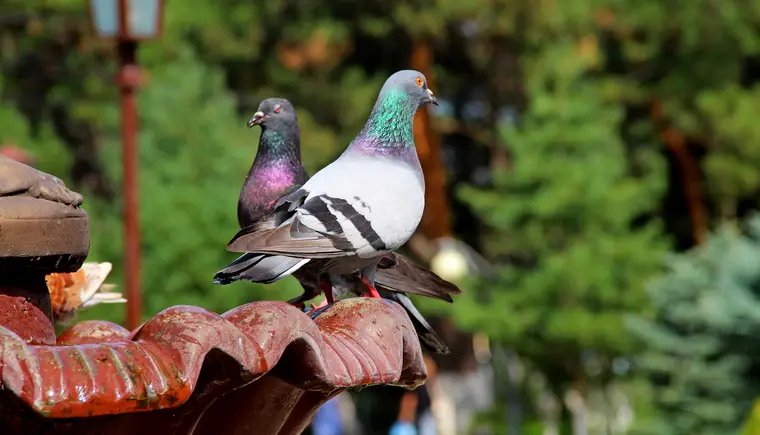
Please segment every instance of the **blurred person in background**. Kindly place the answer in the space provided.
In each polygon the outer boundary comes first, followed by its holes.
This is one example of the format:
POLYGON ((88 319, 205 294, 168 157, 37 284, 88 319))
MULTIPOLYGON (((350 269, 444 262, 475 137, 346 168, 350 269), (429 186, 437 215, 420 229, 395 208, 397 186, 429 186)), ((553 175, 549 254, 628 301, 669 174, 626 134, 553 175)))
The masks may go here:
POLYGON ((361 435, 355 415, 356 414, 353 402, 349 394, 341 393, 327 402, 323 406, 319 408, 312 422, 304 432, 304 434, 319 435, 361 435))
POLYGON ((405 391, 401 399, 399 410, 396 420, 391 426, 388 433, 390 435, 436 435, 436 426, 431 413, 430 404, 430 397, 427 386, 423 385, 412 391, 405 391))
POLYGON ((419 435, 456 435, 456 411, 454 405, 443 389, 442 389, 437 376, 438 367, 430 355, 426 354, 424 356, 428 374, 428 378, 425 387, 424 393, 427 397, 428 404, 427 409, 423 410, 418 419, 419 435))
POLYGON ((310 426, 310 433, 313 435, 348 435, 343 426, 341 416, 338 400, 339 396, 336 396, 319 408, 310 426))
POLYGON ((409 391, 396 387, 376 387, 367 389, 357 394, 355 399, 358 420, 361 425, 363 435, 435 435, 443 432, 439 428, 439 416, 433 412, 434 404, 438 397, 438 391, 436 381, 436 366, 432 359, 426 353, 425 358, 428 375, 426 383, 414 390, 409 391))

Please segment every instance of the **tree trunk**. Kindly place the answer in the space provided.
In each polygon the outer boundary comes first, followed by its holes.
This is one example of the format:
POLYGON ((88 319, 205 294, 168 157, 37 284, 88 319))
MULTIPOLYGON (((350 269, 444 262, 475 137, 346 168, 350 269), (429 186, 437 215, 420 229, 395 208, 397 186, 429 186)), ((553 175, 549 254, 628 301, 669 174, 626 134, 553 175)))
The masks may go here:
MULTIPOLYGON (((414 120, 414 138, 421 165, 424 173, 426 187, 425 200, 425 211, 419 227, 420 232, 429 240, 451 235, 451 223, 450 212, 447 195, 445 170, 442 159, 440 135, 431 127, 430 117, 427 106, 423 106, 416 114, 414 120)), ((429 88, 435 92, 434 79, 432 75, 433 54, 429 44, 426 40, 419 40, 414 43, 410 64, 413 68, 421 72, 426 76, 429 88)))

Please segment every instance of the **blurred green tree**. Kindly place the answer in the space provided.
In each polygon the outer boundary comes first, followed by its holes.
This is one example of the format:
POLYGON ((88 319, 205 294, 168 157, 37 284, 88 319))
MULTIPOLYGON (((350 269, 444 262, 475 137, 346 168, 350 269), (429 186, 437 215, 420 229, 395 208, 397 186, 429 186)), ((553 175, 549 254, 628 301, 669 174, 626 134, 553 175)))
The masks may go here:
POLYGON ((552 390, 562 396, 569 387, 585 392, 589 377, 583 355, 594 353, 602 365, 603 377, 610 378, 613 358, 636 351, 635 343, 621 321, 625 314, 641 312, 644 302, 644 282, 657 272, 660 258, 668 247, 662 238, 660 221, 645 217, 655 213, 666 183, 660 157, 645 148, 629 149, 620 138, 622 112, 604 91, 615 84, 587 76, 573 44, 563 47, 549 46, 524 61, 529 103, 525 111, 515 115, 514 121, 506 120, 501 134, 513 161, 512 167, 494 170, 491 189, 464 187, 460 196, 469 203, 488 227, 483 250, 497 266, 495 276, 480 280, 458 300, 453 310, 461 324, 480 330, 532 361, 547 376, 552 390))
MULTIPOLYGON (((445 135, 451 184, 472 183, 452 203, 471 207, 454 214, 456 234, 483 251, 498 266, 495 278, 478 282, 452 305, 434 305, 436 310, 455 310, 454 318, 467 328, 484 330, 498 342, 508 344, 546 373, 555 388, 587 381, 580 357, 586 349, 597 352, 609 377, 609 359, 635 351, 635 341, 621 325, 624 314, 648 311, 642 285, 655 272, 670 240, 679 251, 700 242, 711 225, 758 208, 757 90, 760 11, 753 2, 576 1, 535 3, 445 0, 365 2, 313 0, 307 2, 223 0, 168 1, 164 38, 141 46, 140 57, 150 79, 140 98, 141 113, 143 256, 147 315, 174 303, 196 303, 218 311, 255 297, 286 297, 298 287, 289 279, 268 290, 255 286, 212 287, 210 275, 235 256, 224 252, 224 244, 234 232, 234 199, 255 150, 256 136, 243 123, 261 99, 276 95, 289 97, 300 110, 306 166, 313 173, 344 147, 363 123, 382 80, 392 71, 410 66, 411 53, 421 45, 432 47, 437 95, 444 101, 434 124, 445 135)), ((0 8, 1 138, 34 152, 39 168, 62 177, 85 194, 93 231, 92 259, 115 261, 114 279, 120 280, 119 150, 113 45, 97 40, 88 29, 85 0, 7 0, 0 8)), ((119 307, 96 308, 85 316, 121 318, 119 307)))
MULTIPOLYGON (((275 95, 287 96, 298 108, 303 131, 305 164, 312 174, 340 151, 362 126, 383 79, 394 70, 407 67, 416 39, 432 39, 437 50, 447 50, 443 30, 452 18, 485 17, 497 5, 466 6, 451 1, 421 5, 396 2, 380 5, 362 5, 351 2, 269 2, 262 4, 233 0, 221 5, 207 0, 189 0, 181 3, 167 2, 165 31, 162 39, 141 45, 140 57, 149 81, 140 95, 143 246, 147 315, 173 303, 197 303, 215 309, 246 298, 202 297, 210 274, 225 263, 207 253, 219 250, 234 231, 234 200, 221 205, 222 198, 235 198, 257 139, 246 131, 240 111, 249 115, 261 99, 275 95), (168 217, 198 226, 197 238, 168 235, 160 219, 168 217), (204 253, 199 257, 174 257, 175 247, 204 253), (218 183, 193 183, 201 173, 220 178, 218 183), (218 212, 200 199, 205 195, 219 207, 218 212), (195 92, 177 82, 196 83, 195 92), (193 81, 198 70, 204 78, 200 84, 193 81), (424 21, 410 19, 424 13, 424 21), (203 137, 203 145, 189 146, 203 137), (174 77, 166 78, 166 71, 174 71, 174 77), (196 132, 201 125, 209 131, 196 132), (188 271, 173 277, 179 269, 188 271)), ((16 107, 26 120, 29 138, 47 134, 54 142, 29 143, 23 138, 16 139, 45 157, 39 163, 40 168, 58 175, 85 194, 93 228, 92 259, 115 261, 114 279, 120 280, 120 176, 116 87, 112 84, 115 71, 112 43, 98 40, 88 27, 85 0, 23 1, 13 0, 3 6, 0 28, 4 43, 0 65, 6 78, 2 100, 16 107), (68 158, 57 159, 52 147, 68 152, 68 158)), ((465 88, 468 81, 442 74, 444 81, 465 88)), ((478 66, 484 78, 489 65, 478 66)), ((495 84, 499 79, 491 76, 487 82, 495 84)), ((98 307, 92 316, 102 315, 98 307)))
POLYGON ((640 370, 650 376, 655 389, 654 403, 660 410, 660 421, 650 429, 652 433, 720 434, 737 432, 745 422, 760 391, 756 381, 760 352, 755 333, 760 324, 760 269, 756 266, 760 260, 760 216, 748 220, 745 233, 733 224, 727 224, 708 239, 705 245, 685 253, 670 256, 667 262, 667 272, 649 286, 648 292, 655 310, 654 319, 635 317, 630 319, 629 327, 646 345, 647 350, 637 360, 640 370))
MULTIPOLYGON (((140 179, 144 266, 145 314, 149 316, 166 307, 178 303, 202 306, 220 312, 252 300, 294 297, 301 287, 291 278, 268 286, 237 282, 230 286, 211 285, 212 274, 237 256, 224 250, 224 246, 237 231, 236 202, 240 187, 255 155, 259 129, 249 130, 245 124, 246 119, 236 113, 235 98, 225 87, 221 70, 199 63, 192 48, 175 49, 174 60, 150 68, 150 82, 140 95, 141 118, 140 135, 141 158, 140 179)), ((93 198, 88 208, 93 217, 91 258, 119 263, 122 254, 120 204, 93 198)), ((117 107, 107 107, 101 113, 99 122, 105 138, 102 155, 110 178, 120 180, 120 144, 118 140, 119 117, 117 107)), ((304 154, 329 142, 332 135, 314 123, 306 111, 299 118, 307 138, 303 144, 304 154)), ((119 279, 121 270, 115 270, 114 278, 119 279)))
MULTIPOLYGON (((140 178, 143 267, 144 313, 149 316, 168 306, 179 303, 203 306, 216 311, 222 311, 266 295, 261 286, 238 284, 228 287, 211 285, 211 274, 235 257, 223 247, 236 231, 237 224, 234 210, 240 186, 256 152, 257 134, 245 127, 245 120, 236 113, 234 97, 225 89, 221 72, 198 62, 191 49, 177 50, 174 60, 150 69, 150 82, 140 94, 140 178)), ((120 264, 122 253, 121 203, 92 198, 87 207, 91 215, 92 238, 91 259, 107 260, 120 264)), ((102 155, 109 178, 121 180, 118 106, 103 107, 98 125, 104 136, 102 155)), ((266 290, 278 296, 284 284, 278 284, 266 290)), ((122 270, 116 267, 113 278, 119 280, 122 270)))

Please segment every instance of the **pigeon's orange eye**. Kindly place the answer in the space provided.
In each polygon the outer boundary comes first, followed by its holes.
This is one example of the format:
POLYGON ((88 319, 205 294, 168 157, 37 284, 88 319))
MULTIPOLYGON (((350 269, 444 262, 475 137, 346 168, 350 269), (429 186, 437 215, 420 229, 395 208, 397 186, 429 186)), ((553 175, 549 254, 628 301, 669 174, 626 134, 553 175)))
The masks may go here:
POLYGON ((274 113, 280 113, 282 108, 281 105, 276 105, 274 109, 274 113))
POLYGON ((420 87, 422 87, 424 83, 423 78, 420 76, 418 76, 415 81, 416 85, 420 87))

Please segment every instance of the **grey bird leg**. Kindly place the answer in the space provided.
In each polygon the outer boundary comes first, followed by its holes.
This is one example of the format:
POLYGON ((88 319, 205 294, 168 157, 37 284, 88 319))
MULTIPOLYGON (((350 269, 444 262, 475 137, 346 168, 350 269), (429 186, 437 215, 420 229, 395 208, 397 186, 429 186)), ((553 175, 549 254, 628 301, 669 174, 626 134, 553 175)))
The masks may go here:
POLYGON ((377 264, 373 264, 364 268, 360 272, 360 279, 367 288, 369 292, 369 297, 382 299, 374 285, 376 268, 377 268, 377 264))
POLYGON ((319 285, 322 291, 325 295, 326 300, 328 304, 332 305, 334 302, 334 297, 330 278, 328 274, 322 274, 319 278, 319 285))
POLYGON ((321 274, 318 279, 319 286, 322 291, 325 295, 325 300, 317 306, 312 305, 312 310, 308 313, 311 314, 324 307, 328 305, 332 305, 334 302, 334 297, 332 289, 332 285, 328 274, 321 274))

